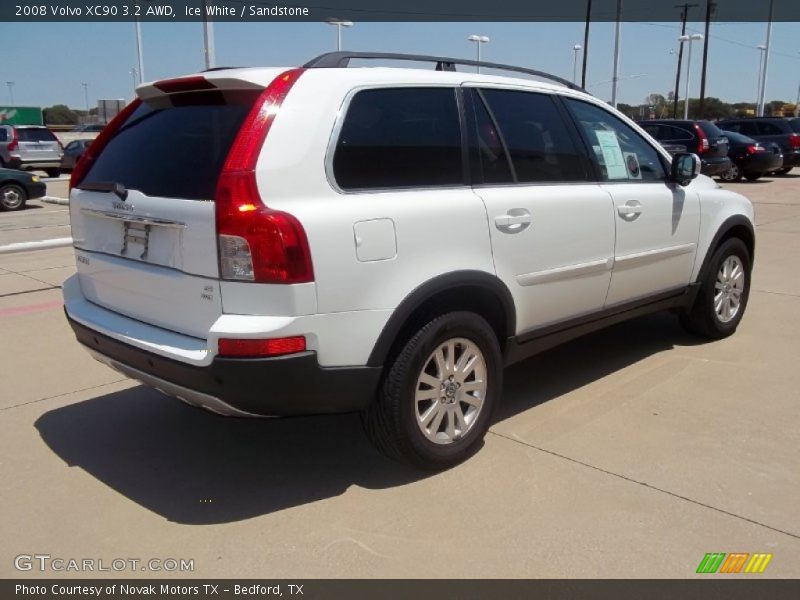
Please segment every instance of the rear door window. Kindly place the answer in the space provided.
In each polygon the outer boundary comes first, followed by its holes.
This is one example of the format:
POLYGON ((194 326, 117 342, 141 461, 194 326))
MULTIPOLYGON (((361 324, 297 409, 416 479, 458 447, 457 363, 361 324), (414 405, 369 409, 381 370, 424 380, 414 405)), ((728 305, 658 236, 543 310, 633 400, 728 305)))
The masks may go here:
POLYGON ((217 91, 195 92, 163 96, 144 102, 136 109, 108 143, 90 169, 82 183, 119 183, 130 189, 138 190, 147 195, 200 200, 214 199, 217 181, 228 152, 240 127, 259 92, 217 91))
POLYGON ((19 142, 54 142, 58 140, 51 131, 45 128, 18 128, 17 133, 19 142))
POLYGON ((405 87, 361 90, 352 97, 337 141, 333 159, 333 175, 339 187, 344 190, 451 186, 464 185, 464 179, 459 111, 454 88, 420 88, 405 87))
POLYGON ((580 127, 588 145, 593 149, 594 158, 601 171, 603 179, 610 182, 643 182, 664 181, 667 176, 659 153, 632 128, 610 112, 596 105, 570 98, 563 99, 580 127))
POLYGON ((762 135, 781 135, 788 132, 785 131, 774 123, 766 122, 759 122, 758 125, 759 133, 762 135))
POLYGON ((589 178, 579 151, 574 142, 554 100, 550 95, 523 91, 492 89, 483 89, 479 92, 485 99, 492 115, 496 121, 513 165, 516 180, 520 183, 572 182, 585 181, 589 178))

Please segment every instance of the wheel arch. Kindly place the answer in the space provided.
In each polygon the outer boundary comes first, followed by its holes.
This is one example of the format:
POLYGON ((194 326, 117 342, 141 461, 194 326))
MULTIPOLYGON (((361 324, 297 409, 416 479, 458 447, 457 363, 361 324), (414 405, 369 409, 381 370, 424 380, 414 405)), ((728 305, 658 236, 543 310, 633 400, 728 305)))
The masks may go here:
POLYGON ((368 359, 367 366, 381 366, 398 353, 406 341, 421 327, 435 317, 454 310, 466 310, 477 313, 487 320, 497 335, 500 346, 504 352, 507 339, 515 334, 516 316, 514 301, 508 288, 494 275, 481 271, 455 271, 430 279, 416 288, 404 298, 394 311, 381 332, 368 359))
POLYGON ((750 255, 751 266, 755 257, 755 235, 753 223, 745 215, 734 215, 726 219, 717 230, 709 245, 701 267, 698 274, 697 281, 703 281, 707 273, 712 256, 718 247, 727 240, 733 238, 739 238, 744 242, 750 255))

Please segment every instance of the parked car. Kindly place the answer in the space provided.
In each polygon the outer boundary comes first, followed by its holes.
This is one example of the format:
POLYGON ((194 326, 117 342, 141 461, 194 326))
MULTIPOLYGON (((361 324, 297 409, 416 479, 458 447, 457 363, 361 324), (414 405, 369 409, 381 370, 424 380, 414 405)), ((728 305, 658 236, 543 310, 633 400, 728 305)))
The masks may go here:
POLYGON ((61 170, 71 171, 73 169, 88 147, 94 140, 92 139, 80 139, 69 142, 64 149, 64 154, 61 161, 61 170))
POLYGON ((63 150, 61 144, 55 136, 48 128, 40 126, 0 125, 0 167, 24 170, 40 169, 46 171, 49 177, 56 177, 60 175, 60 167, 63 150))
POLYGON ((785 175, 794 167, 800 165, 800 132, 795 131, 798 126, 795 120, 777 117, 764 117, 760 118, 743 118, 729 119, 718 122, 718 126, 726 130, 736 132, 751 138, 766 146, 772 143, 778 144, 782 151, 784 158, 782 167, 776 171, 776 175, 785 175))
POLYGON ((773 142, 768 149, 751 138, 734 132, 723 131, 729 141, 729 157, 732 162, 731 169, 719 176, 723 181, 733 182, 737 181, 743 177, 751 182, 757 180, 765 174, 781 170, 783 163, 783 155, 779 146, 773 142))
POLYGON ((720 130, 712 122, 703 120, 695 121, 663 119, 643 121, 638 122, 641 127, 654 138, 658 140, 665 149, 672 154, 690 152, 694 152, 700 157, 702 165, 702 175, 714 176, 729 171, 731 162, 728 158, 728 144, 727 140, 720 130))
POLYGON ((431 470, 451 466, 479 448, 500 399, 504 367, 587 332, 648 312, 673 309, 690 331, 715 339, 734 333, 747 306, 754 244, 753 207, 747 199, 702 176, 695 153, 671 155, 624 115, 561 78, 507 65, 503 70, 548 78, 554 82, 454 71, 459 59, 342 52, 322 55, 298 69, 258 68, 213 71, 139 86, 137 96, 99 136, 73 171, 69 204, 78 272, 63 284, 66 313, 77 338, 97 360, 185 402, 230 416, 283 415, 361 411, 367 435, 385 454, 431 470), (438 68, 347 68, 350 59, 388 58, 400 61, 433 61, 438 68))
POLYGON ((0 209, 10 211, 22 210, 25 207, 27 200, 41 197, 46 194, 46 185, 37 176, 30 173, 12 169, 0 168, 0 209))

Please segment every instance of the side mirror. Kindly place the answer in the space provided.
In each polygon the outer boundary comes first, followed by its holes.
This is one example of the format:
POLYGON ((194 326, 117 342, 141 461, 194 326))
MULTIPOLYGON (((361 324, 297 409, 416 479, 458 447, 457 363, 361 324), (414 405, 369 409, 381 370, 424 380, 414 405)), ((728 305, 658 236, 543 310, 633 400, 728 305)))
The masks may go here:
POLYGON ((674 155, 671 166, 670 180, 682 186, 686 186, 690 184, 692 180, 696 178, 701 173, 701 163, 699 158, 696 154, 690 153, 679 153, 674 155))

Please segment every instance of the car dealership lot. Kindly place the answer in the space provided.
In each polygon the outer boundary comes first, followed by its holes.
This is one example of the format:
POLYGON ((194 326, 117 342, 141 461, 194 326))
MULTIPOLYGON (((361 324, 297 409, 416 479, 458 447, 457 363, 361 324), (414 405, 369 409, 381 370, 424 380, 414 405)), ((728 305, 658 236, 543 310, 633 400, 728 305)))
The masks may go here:
MULTIPOLYGON (((517 365, 507 372, 502 406, 479 454, 444 474, 424 475, 383 458, 367 443, 356 416, 253 420, 223 419, 189 407, 129 381, 91 359, 76 343, 60 308, 60 282, 74 270, 70 248, 0 256, 0 334, 4 351, 0 367, 0 501, 5 516, 0 527, 0 577, 40 575, 14 569, 14 557, 28 553, 80 559, 194 559, 194 572, 173 574, 217 577, 690 577, 706 552, 766 552, 774 555, 763 577, 800 577, 800 520, 796 508, 800 485, 800 450, 796 441, 800 416, 800 281, 795 264, 800 251, 800 174, 730 185, 755 201, 758 233, 753 288, 746 316, 734 337, 708 344, 686 335, 669 315, 647 317, 591 335, 517 365)), ((0 214, 0 244, 69 236, 67 207, 33 201, 28 211, 0 214)), ((66 183, 48 183, 48 195, 65 196, 66 183)), ((166 573, 124 572, 122 576, 162 576, 166 573)), ((53 572, 46 575, 93 575, 53 572)))

